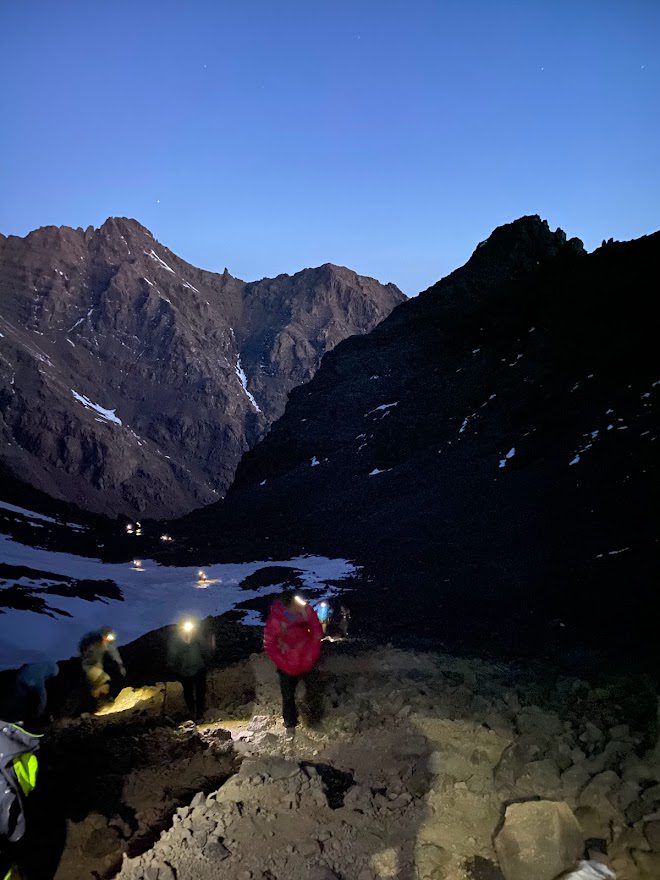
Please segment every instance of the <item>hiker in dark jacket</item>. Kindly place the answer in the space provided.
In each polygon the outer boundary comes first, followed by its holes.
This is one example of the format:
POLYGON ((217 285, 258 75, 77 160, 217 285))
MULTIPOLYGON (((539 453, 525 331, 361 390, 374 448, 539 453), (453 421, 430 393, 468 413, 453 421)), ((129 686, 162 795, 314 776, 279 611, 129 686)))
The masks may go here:
POLYGON ((215 639, 200 622, 187 618, 180 622, 171 634, 168 646, 168 665, 182 684, 185 701, 193 719, 202 720, 206 707, 206 685, 207 667, 215 651, 215 639))
POLYGON ((57 663, 53 661, 40 661, 23 665, 18 671, 16 677, 16 692, 20 705, 20 716, 24 724, 32 726, 42 720, 46 712, 48 699, 47 688, 47 681, 59 675, 59 668, 57 663))
POLYGON ((87 680, 91 697, 99 705, 110 699, 110 687, 116 670, 122 677, 126 677, 126 670, 116 645, 116 635, 110 627, 103 628, 86 634, 81 641, 79 646, 82 668, 87 680))

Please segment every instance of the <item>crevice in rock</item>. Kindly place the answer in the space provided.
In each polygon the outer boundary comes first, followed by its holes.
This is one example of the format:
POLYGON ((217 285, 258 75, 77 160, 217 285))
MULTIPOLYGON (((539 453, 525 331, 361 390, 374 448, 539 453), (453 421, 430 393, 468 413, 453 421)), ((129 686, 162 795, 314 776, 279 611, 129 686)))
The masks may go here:
POLYGON ((312 767, 316 770, 322 781, 329 808, 334 810, 344 806, 344 798, 348 790, 356 784, 353 774, 347 771, 343 771, 336 768, 329 764, 321 763, 301 762, 302 768, 312 767))

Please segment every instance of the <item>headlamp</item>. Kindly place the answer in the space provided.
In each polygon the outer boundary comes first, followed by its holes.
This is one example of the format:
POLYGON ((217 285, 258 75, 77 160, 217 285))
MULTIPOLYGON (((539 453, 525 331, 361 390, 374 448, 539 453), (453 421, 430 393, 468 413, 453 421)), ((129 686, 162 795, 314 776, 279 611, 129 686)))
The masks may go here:
POLYGON ((181 622, 181 629, 184 633, 188 634, 192 633, 195 628, 195 624, 191 619, 187 619, 181 622))
POLYGON ((116 639, 116 635, 114 632, 113 632, 106 633, 105 638, 106 642, 114 642, 116 639))

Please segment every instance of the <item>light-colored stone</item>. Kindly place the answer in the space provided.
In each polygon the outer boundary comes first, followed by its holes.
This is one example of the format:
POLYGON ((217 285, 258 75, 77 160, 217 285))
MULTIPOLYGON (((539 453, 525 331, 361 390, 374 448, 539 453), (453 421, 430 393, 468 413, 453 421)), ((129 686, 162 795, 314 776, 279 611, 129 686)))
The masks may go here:
POLYGON ((644 827, 644 834, 649 845, 654 852, 660 852, 660 821, 655 820, 647 823, 644 827))
POLYGON ((371 860, 371 867, 379 878, 396 878, 399 872, 399 855, 397 849, 392 847, 374 854, 371 860))
POLYGON ((576 864, 582 853, 583 837, 579 824, 567 804, 562 802, 542 801, 531 801, 509 805, 506 811, 504 823, 495 840, 495 846, 500 866, 506 880, 553 880, 576 864))
POLYGON ((434 775, 447 775, 452 777, 458 781, 464 781, 474 774, 475 768, 468 757, 454 751, 446 751, 436 750, 429 757, 427 765, 430 772, 434 775))
POLYGON ((660 853, 656 852, 649 852, 642 850, 633 850, 632 855, 635 865, 647 874, 648 880, 652 878, 660 878, 660 853))
POLYGON ((515 788, 521 796, 538 796, 544 798, 554 798, 560 796, 562 787, 557 766, 549 759, 545 759, 527 763, 523 768, 515 783, 515 788))
POLYGON ((415 853, 415 865, 417 876, 422 880, 444 880, 446 875, 445 870, 451 859, 448 853, 443 847, 432 844, 427 843, 417 846, 415 853))

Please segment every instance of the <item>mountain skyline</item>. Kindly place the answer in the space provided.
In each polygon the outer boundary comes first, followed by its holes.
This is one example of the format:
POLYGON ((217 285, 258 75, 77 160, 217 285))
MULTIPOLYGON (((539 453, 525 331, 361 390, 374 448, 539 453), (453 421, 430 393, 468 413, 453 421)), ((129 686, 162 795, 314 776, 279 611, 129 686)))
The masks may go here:
POLYGON ((606 238, 629 239, 651 232, 658 222, 660 131, 657 46, 660 42, 660 5, 650 2, 585 2, 578 15, 567 0, 550 4, 456 2, 380 3, 288 4, 283 9, 262 0, 246 5, 216 4, 206 0, 190 5, 145 0, 139 4, 65 4, 6 4, 0 15, 0 71, 12 87, 0 94, 0 111, 6 121, 0 153, 6 173, 0 177, 0 231, 20 235, 44 223, 85 227, 109 216, 135 216, 191 264, 251 280, 329 261, 396 284, 409 296, 425 288, 468 259, 475 241, 484 240, 493 228, 526 214, 541 213, 554 226, 578 230, 589 251, 606 238))

